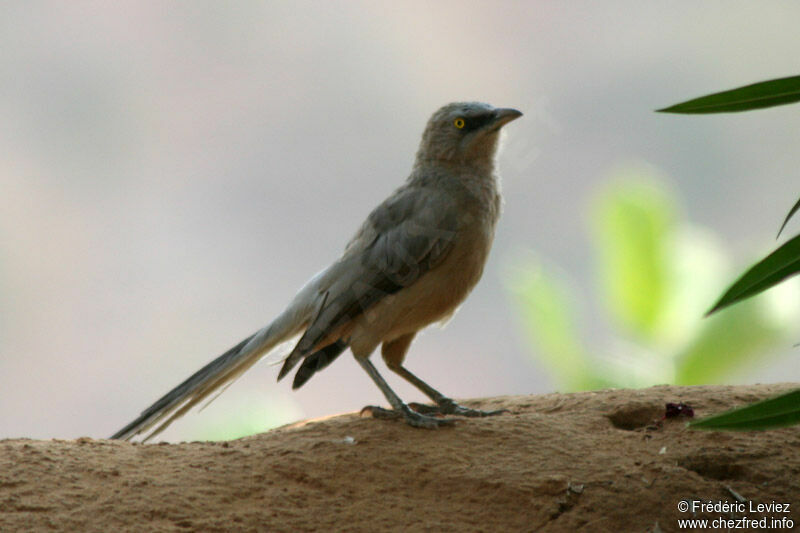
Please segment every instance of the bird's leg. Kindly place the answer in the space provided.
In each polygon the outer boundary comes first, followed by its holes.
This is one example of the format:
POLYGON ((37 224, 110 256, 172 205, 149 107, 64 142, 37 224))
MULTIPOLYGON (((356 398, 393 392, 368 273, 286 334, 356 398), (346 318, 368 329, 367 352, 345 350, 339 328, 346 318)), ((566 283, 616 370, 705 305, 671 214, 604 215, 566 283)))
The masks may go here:
POLYGON ((369 412, 373 417, 380 418, 402 418, 411 426, 430 429, 454 424, 452 420, 431 417, 414 411, 398 397, 396 393, 391 389, 368 358, 364 358, 356 356, 355 358, 383 393, 393 409, 389 410, 374 406, 367 406, 361 412, 369 412))
POLYGON ((412 332, 395 339, 382 345, 382 355, 387 367, 413 385, 431 399, 437 405, 410 404, 415 411, 424 414, 452 414, 471 417, 480 417, 497 415, 508 411, 504 410, 490 411, 482 411, 461 406, 432 387, 406 369, 402 364, 406 353, 416 333, 412 332))
POLYGON ((388 364, 390 369, 415 386, 427 396, 435 402, 435 406, 420 404, 412 404, 414 410, 420 413, 427 414, 451 414, 469 417, 480 417, 493 416, 508 412, 506 409, 487 411, 480 410, 464 407, 452 400, 433 388, 408 370, 399 363, 388 364))

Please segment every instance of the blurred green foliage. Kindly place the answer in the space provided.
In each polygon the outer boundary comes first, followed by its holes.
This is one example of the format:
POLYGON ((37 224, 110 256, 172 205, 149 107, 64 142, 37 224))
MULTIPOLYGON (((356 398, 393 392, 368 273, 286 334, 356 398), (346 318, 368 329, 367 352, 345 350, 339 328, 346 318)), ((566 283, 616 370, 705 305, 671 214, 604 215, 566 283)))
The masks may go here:
POLYGON ((629 334, 640 337, 644 341, 659 335, 666 307, 664 303, 668 296, 668 267, 666 244, 674 228, 674 209, 670 198, 656 189, 649 183, 628 178, 625 183, 621 183, 600 193, 595 201, 591 225, 599 259, 598 265, 604 299, 613 315, 629 334))
POLYGON ((768 348, 784 340, 797 313, 795 286, 739 304, 725 313, 702 319, 708 300, 719 291, 728 274, 726 253, 713 235, 684 221, 677 199, 651 169, 645 167, 619 172, 592 198, 589 221, 595 249, 599 305, 607 312, 611 343, 603 350, 584 345, 578 326, 578 299, 568 278, 556 268, 532 254, 518 260, 506 278, 536 356, 564 390, 585 390, 606 387, 638 387, 661 383, 698 384, 717 382, 768 356, 768 348))
POLYGON ((226 441, 260 433, 302 418, 302 412, 292 397, 286 394, 269 393, 265 391, 243 388, 239 390, 231 390, 225 397, 219 395, 205 404, 201 409, 203 416, 193 417, 188 428, 187 441, 226 441))

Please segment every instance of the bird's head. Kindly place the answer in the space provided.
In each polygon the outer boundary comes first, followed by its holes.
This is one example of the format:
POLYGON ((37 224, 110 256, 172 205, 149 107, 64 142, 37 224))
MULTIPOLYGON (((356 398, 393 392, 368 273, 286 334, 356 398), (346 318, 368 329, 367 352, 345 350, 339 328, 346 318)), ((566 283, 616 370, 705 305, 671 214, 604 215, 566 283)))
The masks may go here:
POLYGON ((484 167, 492 165, 497 147, 500 129, 506 124, 521 116, 521 111, 508 108, 496 108, 484 103, 470 102, 459 102, 445 105, 433 114, 426 126, 417 155, 417 164, 436 161, 484 167))

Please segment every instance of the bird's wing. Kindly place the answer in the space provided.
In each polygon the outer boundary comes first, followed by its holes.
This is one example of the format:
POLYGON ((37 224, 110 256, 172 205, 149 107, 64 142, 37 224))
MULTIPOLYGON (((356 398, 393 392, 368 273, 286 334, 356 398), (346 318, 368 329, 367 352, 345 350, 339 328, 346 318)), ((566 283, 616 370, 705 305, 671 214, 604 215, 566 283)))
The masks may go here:
POLYGON ((284 377, 299 361, 313 352, 324 341, 383 298, 411 285, 424 274, 437 266, 451 249, 458 232, 458 213, 451 199, 444 194, 425 187, 403 187, 372 212, 347 248, 342 260, 327 272, 332 277, 329 281, 326 297, 323 304, 292 352, 285 361, 277 379, 284 377))

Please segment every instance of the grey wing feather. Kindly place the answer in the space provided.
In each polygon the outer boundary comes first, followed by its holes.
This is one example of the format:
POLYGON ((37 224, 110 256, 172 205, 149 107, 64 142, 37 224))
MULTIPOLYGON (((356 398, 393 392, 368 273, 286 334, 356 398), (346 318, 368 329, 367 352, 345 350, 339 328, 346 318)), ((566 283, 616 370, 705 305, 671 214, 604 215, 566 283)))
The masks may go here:
POLYGON ((402 188, 372 212, 360 230, 349 244, 337 270, 339 275, 330 286, 328 298, 285 362, 278 376, 279 381, 301 360, 311 354, 325 338, 341 328, 385 297, 411 285, 424 274, 439 264, 451 249, 457 234, 457 212, 444 195, 423 187, 402 188))

